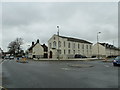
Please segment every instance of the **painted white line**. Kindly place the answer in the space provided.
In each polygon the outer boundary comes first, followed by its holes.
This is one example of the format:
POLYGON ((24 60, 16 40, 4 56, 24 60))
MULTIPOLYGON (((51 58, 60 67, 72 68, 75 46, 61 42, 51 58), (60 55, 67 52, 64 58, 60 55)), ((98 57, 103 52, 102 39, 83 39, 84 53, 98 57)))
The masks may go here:
POLYGON ((0 63, 1 64, 6 60, 2 60, 0 63))
POLYGON ((3 89, 4 90, 8 90, 3 87, 1 85, 0 88, 2 90, 3 89))
POLYGON ((0 63, 1 64, 4 62, 2 61, 0 63))
POLYGON ((60 69, 67 70, 71 70, 68 68, 62 68, 60 69))
POLYGON ((108 65, 103 65, 106 67, 111 67, 108 65))

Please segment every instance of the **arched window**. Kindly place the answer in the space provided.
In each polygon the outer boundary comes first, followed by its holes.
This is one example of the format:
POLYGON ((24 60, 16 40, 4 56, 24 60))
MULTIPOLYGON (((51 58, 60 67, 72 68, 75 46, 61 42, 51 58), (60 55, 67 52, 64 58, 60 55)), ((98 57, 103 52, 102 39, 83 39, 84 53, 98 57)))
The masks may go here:
POLYGON ((53 44, 53 48, 56 48, 56 41, 54 41, 53 44))
POLYGON ((61 42, 59 40, 59 47, 61 47, 61 42))

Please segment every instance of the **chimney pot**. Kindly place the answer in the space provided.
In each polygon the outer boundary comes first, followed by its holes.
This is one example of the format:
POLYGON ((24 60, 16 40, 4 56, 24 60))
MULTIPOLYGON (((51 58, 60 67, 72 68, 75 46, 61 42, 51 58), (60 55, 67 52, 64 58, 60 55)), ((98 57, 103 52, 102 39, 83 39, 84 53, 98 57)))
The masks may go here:
POLYGON ((34 45, 34 42, 32 42, 32 45, 34 45))

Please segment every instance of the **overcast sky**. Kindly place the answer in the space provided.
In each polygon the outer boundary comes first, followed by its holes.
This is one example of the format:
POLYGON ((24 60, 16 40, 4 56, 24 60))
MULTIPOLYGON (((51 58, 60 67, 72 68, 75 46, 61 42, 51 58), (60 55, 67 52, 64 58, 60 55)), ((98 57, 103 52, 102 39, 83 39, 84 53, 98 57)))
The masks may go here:
POLYGON ((116 2, 66 2, 9 2, 5 2, 1 5, 2 7, 2 48, 6 51, 9 43, 14 40, 18 37, 20 37, 24 39, 24 43, 23 48, 28 48, 32 41, 37 41, 35 40, 40 39, 40 43, 43 44, 43 43, 47 44, 47 42, 49 39, 53 34, 57 34, 57 30, 56 26, 59 25, 60 27, 60 35, 64 36, 68 36, 83 39, 89 41, 93 43, 96 43, 97 37, 97 32, 101 32, 101 34, 99 34, 99 41, 111 44, 113 44, 113 40, 115 46, 118 46, 118 3, 116 2))

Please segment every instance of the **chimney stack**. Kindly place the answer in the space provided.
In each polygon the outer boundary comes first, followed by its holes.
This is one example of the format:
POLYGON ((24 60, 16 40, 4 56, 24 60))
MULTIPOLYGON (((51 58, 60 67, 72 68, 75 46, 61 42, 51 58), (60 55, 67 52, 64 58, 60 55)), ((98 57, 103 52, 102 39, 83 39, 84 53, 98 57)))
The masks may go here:
POLYGON ((37 39, 37 43, 39 43, 39 39, 37 39))
POLYGON ((34 42, 32 42, 32 47, 34 44, 34 42))

